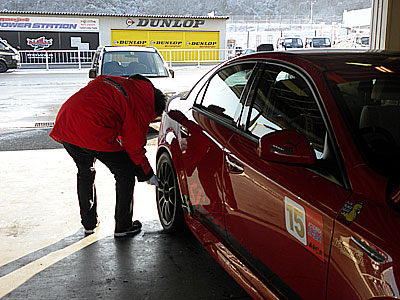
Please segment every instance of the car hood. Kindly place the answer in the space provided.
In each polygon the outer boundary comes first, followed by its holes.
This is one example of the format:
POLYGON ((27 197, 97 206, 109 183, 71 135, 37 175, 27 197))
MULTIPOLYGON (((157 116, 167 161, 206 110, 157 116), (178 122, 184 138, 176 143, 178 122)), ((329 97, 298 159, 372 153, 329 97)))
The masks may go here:
POLYGON ((155 87, 159 89, 164 93, 170 95, 174 94, 178 92, 178 88, 176 83, 174 79, 169 77, 164 78, 160 77, 156 77, 152 78, 153 77, 148 77, 148 79, 152 82, 155 87))

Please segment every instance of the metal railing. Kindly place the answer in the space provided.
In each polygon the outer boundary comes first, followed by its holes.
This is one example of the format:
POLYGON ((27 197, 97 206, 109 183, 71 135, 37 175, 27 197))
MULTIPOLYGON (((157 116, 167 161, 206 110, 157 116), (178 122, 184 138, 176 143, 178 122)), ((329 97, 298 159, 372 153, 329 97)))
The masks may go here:
MULTIPOLYGON (((30 50, 20 50, 21 62, 22 66, 37 66, 44 67, 48 70, 52 66, 76 66, 80 69, 83 67, 89 67, 91 64, 93 56, 96 50, 86 50, 82 51, 76 50, 42 50, 38 51, 30 50)), ((199 65, 204 64, 219 63, 234 56, 234 49, 172 49, 170 50, 161 50, 159 51, 171 68, 173 64, 184 64, 199 65)))
POLYGON ((80 70, 84 66, 91 66, 92 58, 96 50, 42 50, 38 51, 30 50, 20 50, 21 65, 36 65, 45 66, 47 70, 52 65, 72 65, 77 66, 80 70))
POLYGON ((171 67, 173 63, 186 64, 196 64, 199 66, 202 64, 210 64, 219 63, 224 61, 234 56, 234 49, 174 49, 172 50, 159 50, 164 59, 169 65, 171 67))

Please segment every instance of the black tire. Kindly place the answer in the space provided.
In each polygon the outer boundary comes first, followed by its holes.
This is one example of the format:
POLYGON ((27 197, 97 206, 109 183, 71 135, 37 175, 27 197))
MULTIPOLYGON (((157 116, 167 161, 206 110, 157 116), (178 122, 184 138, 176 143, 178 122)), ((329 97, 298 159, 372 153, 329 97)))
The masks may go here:
POLYGON ((167 153, 162 153, 157 162, 157 175, 160 180, 160 184, 156 191, 157 208, 161 224, 166 232, 171 233, 179 233, 185 230, 186 226, 183 213, 180 191, 175 170, 172 164, 170 157, 167 153))
POLYGON ((0 73, 3 73, 7 71, 7 67, 5 63, 4 62, 0 62, 0 73))

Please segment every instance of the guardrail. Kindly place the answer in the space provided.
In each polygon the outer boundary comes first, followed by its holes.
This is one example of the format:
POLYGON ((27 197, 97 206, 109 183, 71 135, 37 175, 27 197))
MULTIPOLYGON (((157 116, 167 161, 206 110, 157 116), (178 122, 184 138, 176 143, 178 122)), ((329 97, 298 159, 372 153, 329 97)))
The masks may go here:
POLYGON ((19 50, 22 65, 45 65, 46 69, 49 69, 50 65, 75 65, 80 69, 86 65, 91 66, 92 58, 96 50, 85 50, 81 51, 77 50, 42 50, 38 51, 28 50, 19 50))
MULTIPOLYGON (((21 64, 24 66, 44 66, 48 70, 53 65, 61 66, 63 65, 76 66, 80 69, 91 65, 92 58, 96 50, 86 50, 82 51, 76 50, 42 50, 38 51, 30 50, 20 50, 21 64)), ((234 56, 234 49, 172 49, 170 50, 159 50, 164 59, 169 65, 171 68, 173 63, 186 64, 196 64, 200 66, 201 64, 220 63, 234 56)))

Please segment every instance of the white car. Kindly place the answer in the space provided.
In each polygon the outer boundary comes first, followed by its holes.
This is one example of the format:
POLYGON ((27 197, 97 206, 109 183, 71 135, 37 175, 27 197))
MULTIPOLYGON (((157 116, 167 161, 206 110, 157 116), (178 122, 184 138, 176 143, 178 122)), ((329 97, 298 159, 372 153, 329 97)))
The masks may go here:
POLYGON ((162 57, 156 48, 152 47, 114 46, 100 46, 94 55, 91 68, 89 72, 89 77, 94 78, 100 75, 110 75, 128 77, 135 74, 140 74, 150 79, 155 87, 159 89, 169 97, 177 93, 174 80, 173 81, 174 74, 173 70, 169 69, 162 57))

